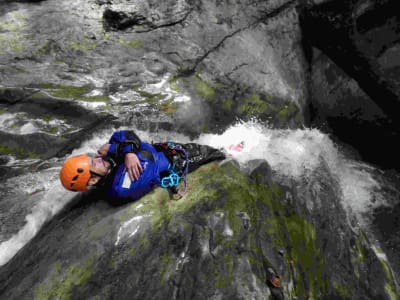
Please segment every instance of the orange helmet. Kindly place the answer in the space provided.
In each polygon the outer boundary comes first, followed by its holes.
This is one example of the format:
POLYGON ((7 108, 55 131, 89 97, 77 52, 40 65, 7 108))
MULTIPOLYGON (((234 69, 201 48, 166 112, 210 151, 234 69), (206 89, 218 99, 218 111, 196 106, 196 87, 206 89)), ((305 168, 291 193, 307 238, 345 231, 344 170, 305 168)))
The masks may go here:
POLYGON ((83 192, 88 190, 87 185, 89 180, 91 176, 90 169, 90 161, 88 155, 79 155, 70 158, 66 160, 60 171, 60 179, 63 186, 67 189, 73 191, 81 191, 83 192))

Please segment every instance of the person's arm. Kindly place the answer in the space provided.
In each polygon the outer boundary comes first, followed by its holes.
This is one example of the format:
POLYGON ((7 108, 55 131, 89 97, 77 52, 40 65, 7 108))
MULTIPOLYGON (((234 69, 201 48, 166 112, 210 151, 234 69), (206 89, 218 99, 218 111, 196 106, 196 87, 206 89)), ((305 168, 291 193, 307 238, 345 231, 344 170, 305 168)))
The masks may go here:
POLYGON ((125 159, 124 164, 127 171, 131 180, 138 180, 140 175, 143 171, 140 161, 138 157, 135 153, 126 153, 125 155, 125 159))
POLYGON ((101 156, 109 155, 118 161, 123 161, 128 173, 131 180, 137 180, 143 171, 143 169, 137 156, 135 152, 139 150, 140 145, 141 141, 139 137, 135 133, 131 131, 116 131, 111 137, 108 144, 103 145, 98 151, 98 154, 101 156))
POLYGON ((109 146, 107 154, 113 157, 123 159, 125 158, 125 154, 130 153, 135 153, 139 150, 141 141, 139 137, 132 131, 116 131, 111 137, 109 141, 110 146, 109 146))

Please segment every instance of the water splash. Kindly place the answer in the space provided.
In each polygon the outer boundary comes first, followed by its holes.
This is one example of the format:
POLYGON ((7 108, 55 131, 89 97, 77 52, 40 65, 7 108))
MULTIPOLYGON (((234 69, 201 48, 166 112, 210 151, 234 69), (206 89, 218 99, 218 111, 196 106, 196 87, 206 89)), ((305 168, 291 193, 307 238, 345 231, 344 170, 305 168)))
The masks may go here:
POLYGON ((342 191, 344 204, 359 216, 363 216, 373 208, 384 204, 385 200, 379 195, 380 185, 374 177, 375 169, 367 164, 347 158, 339 149, 337 145, 327 135, 322 133, 317 129, 298 129, 294 130, 284 129, 272 129, 255 122, 247 122, 234 125, 220 135, 203 134, 196 142, 210 145, 214 147, 228 149, 231 144, 244 142, 245 148, 240 152, 233 153, 234 158, 244 165, 249 161, 255 159, 266 159, 273 169, 278 175, 299 180, 303 179, 310 180, 313 173, 322 163, 326 164, 330 172, 338 181, 342 191))

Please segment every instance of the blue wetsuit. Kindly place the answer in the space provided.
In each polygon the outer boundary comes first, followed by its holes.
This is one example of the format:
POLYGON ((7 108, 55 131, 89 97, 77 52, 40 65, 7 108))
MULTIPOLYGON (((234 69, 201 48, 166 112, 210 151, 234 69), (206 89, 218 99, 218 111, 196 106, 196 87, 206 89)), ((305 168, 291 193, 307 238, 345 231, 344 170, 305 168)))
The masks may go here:
POLYGON ((159 186, 161 181, 160 174, 165 173, 168 169, 170 164, 169 161, 163 152, 158 152, 153 145, 143 142, 131 131, 118 131, 113 134, 109 141, 110 145, 108 155, 116 159, 119 163, 112 172, 112 178, 106 188, 106 196, 113 198, 127 198, 134 200, 139 198, 151 190, 156 186, 159 186), (135 153, 138 157, 143 170, 143 171, 138 180, 131 181, 122 161, 125 154, 131 152, 135 153))
POLYGON ((226 158, 223 152, 206 145, 201 145, 193 143, 181 144, 171 143, 184 149, 186 156, 182 159, 182 152, 175 152, 167 147, 168 143, 163 143, 153 144, 142 142, 134 132, 130 131, 117 131, 111 137, 109 141, 110 146, 108 151, 107 156, 113 160, 115 164, 110 173, 102 184, 106 196, 117 203, 117 200, 136 200, 157 186, 161 186, 161 179, 165 176, 169 176, 172 167, 173 165, 174 171, 183 171, 188 163, 188 171, 191 172, 201 165, 211 161, 226 158), (137 181, 131 181, 124 165, 124 158, 126 153, 135 153, 138 157, 143 170, 137 181))

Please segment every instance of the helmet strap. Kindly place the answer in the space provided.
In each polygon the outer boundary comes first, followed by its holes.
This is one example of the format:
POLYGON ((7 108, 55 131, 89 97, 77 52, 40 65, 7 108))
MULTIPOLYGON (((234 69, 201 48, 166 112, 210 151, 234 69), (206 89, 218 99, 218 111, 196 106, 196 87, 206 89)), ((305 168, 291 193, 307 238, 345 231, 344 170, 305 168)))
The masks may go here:
POLYGON ((109 169, 105 175, 100 175, 94 172, 91 172, 95 175, 99 176, 100 178, 100 180, 95 184, 97 185, 91 186, 95 188, 103 186, 106 183, 109 176, 111 172, 117 165, 117 164, 113 158, 109 156, 105 156, 101 158, 106 161, 110 164, 110 168, 109 169))

